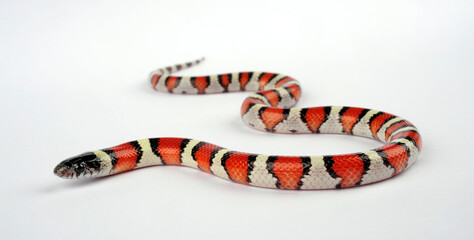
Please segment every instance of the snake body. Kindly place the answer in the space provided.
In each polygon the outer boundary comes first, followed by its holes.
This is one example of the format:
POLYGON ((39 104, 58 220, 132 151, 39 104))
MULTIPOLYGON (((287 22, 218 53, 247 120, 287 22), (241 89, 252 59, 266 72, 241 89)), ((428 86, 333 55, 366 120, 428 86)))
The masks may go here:
POLYGON ((256 92, 244 99, 241 109, 241 115, 244 123, 255 129, 275 133, 330 133, 355 135, 374 139, 384 143, 382 147, 362 152, 338 155, 310 156, 283 156, 256 154, 235 151, 199 140, 183 138, 155 138, 132 141, 116 146, 95 151, 87 152, 65 160, 55 168, 54 173, 63 178, 83 178, 110 175, 152 165, 181 165, 195 168, 238 183, 268 188, 291 189, 321 189, 344 188, 372 183, 387 179, 399 174, 415 162, 420 152, 422 144, 420 136, 415 126, 403 118, 384 112, 365 108, 338 106, 331 106, 304 108, 292 108, 300 98, 300 83, 287 75, 265 72, 241 72, 197 77, 183 76, 172 76, 171 73, 200 63, 203 59, 159 69, 151 73, 149 79, 155 90, 178 94, 197 94, 248 91, 256 92))

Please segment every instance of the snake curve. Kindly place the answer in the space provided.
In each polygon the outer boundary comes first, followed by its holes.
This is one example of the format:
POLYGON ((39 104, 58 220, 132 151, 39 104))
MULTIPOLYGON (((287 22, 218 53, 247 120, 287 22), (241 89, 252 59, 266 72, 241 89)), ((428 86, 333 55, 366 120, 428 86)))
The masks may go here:
POLYGON ((153 165, 181 165, 195 168, 238 183, 268 188, 291 189, 322 189, 345 188, 373 183, 387 179, 399 174, 415 162, 421 150, 421 138, 415 126, 403 118, 380 111, 356 107, 334 106, 303 108, 292 108, 300 98, 300 83, 287 75, 265 72, 241 72, 195 77, 169 75, 172 73, 195 65, 201 62, 203 58, 195 61, 159 69, 150 74, 149 79, 154 89, 158 91, 179 94, 197 94, 248 91, 256 92, 244 99, 241 109, 243 122, 255 129, 275 133, 327 133, 346 134, 371 138, 385 143, 382 147, 362 152, 337 155, 311 156, 283 156, 256 154, 235 151, 202 141, 184 138, 152 138, 133 141, 109 148, 88 152, 66 159, 56 166, 54 173, 61 178, 85 178, 110 175, 153 165))

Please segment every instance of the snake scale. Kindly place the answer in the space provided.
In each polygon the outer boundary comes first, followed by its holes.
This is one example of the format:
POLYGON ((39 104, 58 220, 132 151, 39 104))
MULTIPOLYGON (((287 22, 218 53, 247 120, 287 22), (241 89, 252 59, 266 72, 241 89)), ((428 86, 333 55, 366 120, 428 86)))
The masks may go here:
POLYGON ((284 156, 255 154, 235 151, 199 140, 183 138, 152 138, 133 141, 109 148, 88 152, 66 159, 56 166, 53 173, 62 178, 85 178, 110 175, 153 165, 180 165, 195 168, 238 183, 268 188, 289 189, 322 189, 345 188, 372 183, 387 179, 399 174, 415 162, 421 150, 421 138, 416 127, 405 119, 385 112, 363 108, 339 106, 329 106, 305 108, 292 108, 300 98, 300 83, 293 78, 285 75, 267 72, 241 72, 204 76, 173 76, 171 73, 196 65, 204 59, 200 59, 195 61, 159 69, 150 74, 149 79, 155 90, 177 94, 195 94, 218 93, 241 91, 250 91, 255 92, 244 100, 241 109, 241 115, 244 123, 258 130, 274 133, 321 133, 346 134, 371 138, 385 143, 382 147, 362 152, 338 155, 310 156, 284 156))

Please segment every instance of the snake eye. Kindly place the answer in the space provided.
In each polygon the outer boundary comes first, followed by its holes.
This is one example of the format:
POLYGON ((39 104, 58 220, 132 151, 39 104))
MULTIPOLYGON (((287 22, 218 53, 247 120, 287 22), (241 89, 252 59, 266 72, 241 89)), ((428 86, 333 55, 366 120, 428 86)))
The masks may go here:
POLYGON ((77 176, 78 176, 83 172, 85 168, 82 166, 77 166, 75 169, 76 174, 77 172, 77 176))

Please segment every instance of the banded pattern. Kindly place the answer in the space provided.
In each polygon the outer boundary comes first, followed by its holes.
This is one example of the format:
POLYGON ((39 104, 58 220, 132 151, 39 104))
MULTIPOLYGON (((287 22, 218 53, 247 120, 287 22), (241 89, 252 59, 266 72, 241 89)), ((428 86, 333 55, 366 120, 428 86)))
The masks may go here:
POLYGON ((58 176, 66 178, 77 178, 108 175, 152 165, 181 165, 196 168, 223 178, 239 183, 262 187, 286 189, 322 189, 345 188, 377 182, 399 174, 414 163, 421 150, 421 137, 413 124, 395 115, 375 110, 354 107, 332 106, 305 108, 291 108, 300 99, 300 85, 295 79, 281 74, 262 72, 243 72, 194 77, 169 75, 173 72, 198 64, 201 60, 159 69, 150 74, 150 80, 154 89, 163 92, 197 94, 239 91, 257 91, 244 100, 241 109, 242 120, 248 125, 259 130, 276 133, 331 133, 355 135, 371 138, 386 143, 382 147, 362 152, 339 155, 313 156, 274 156, 233 151, 219 146, 198 140, 182 138, 156 138, 133 141, 113 147, 86 153, 65 160, 56 167, 55 172, 58 176))

